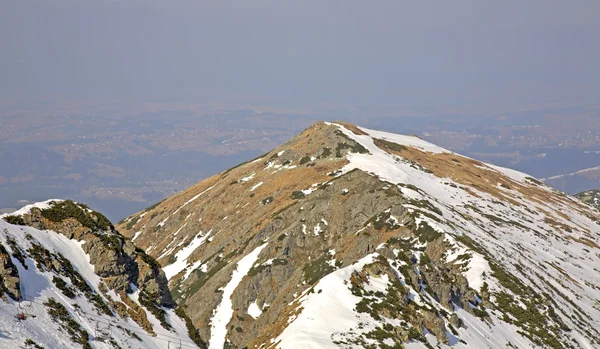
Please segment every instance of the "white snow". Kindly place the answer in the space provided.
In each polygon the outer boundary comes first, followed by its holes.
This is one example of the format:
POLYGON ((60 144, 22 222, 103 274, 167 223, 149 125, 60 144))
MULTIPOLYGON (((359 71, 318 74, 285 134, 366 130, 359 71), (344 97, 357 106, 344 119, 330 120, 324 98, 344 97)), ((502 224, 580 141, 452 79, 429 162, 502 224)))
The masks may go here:
POLYGON ((254 249, 254 250, 242 258, 237 264, 236 268, 233 272, 230 280, 224 288, 221 302, 215 310, 210 323, 211 327, 210 332, 209 349, 221 349, 225 346, 227 331, 227 326, 231 319, 233 313, 231 297, 236 288, 249 271, 258 258, 259 254, 267 245, 266 243, 254 249))
MULTIPOLYGON (((192 264, 192 265, 187 267, 183 278, 184 280, 188 278, 194 270, 198 269, 201 265, 202 267, 202 261, 200 260, 197 261, 192 264)), ((206 267, 206 264, 203 266, 206 267)), ((204 269, 203 271, 205 272, 204 269)))
POLYGON ((258 188, 259 187, 263 184, 263 182, 259 182, 250 189, 251 192, 258 188))
POLYGON ((348 279, 353 271, 360 271, 364 265, 371 263, 377 254, 371 254, 350 266, 337 270, 321 279, 314 287, 315 293, 305 292, 297 301, 297 306, 302 308, 301 312, 289 325, 274 341, 278 343, 277 348, 303 348, 310 349, 314 348, 333 349, 339 348, 332 340, 332 334, 352 330, 368 332, 369 326, 361 330, 357 330, 359 322, 370 323, 374 322, 370 316, 363 313, 357 313, 353 309, 360 299, 351 293, 344 281, 348 279))
POLYGON ((139 232, 136 232, 131 240, 131 241, 135 241, 142 233, 142 231, 137 231, 139 232))
POLYGON ((162 268, 168 280, 180 273, 181 271, 185 270, 188 264, 186 259, 199 247, 209 238, 210 233, 204 234, 201 232, 195 236, 190 243, 175 254, 176 261, 162 268))
POLYGON ((415 136, 402 135, 381 131, 366 129, 368 128, 359 127, 359 129, 369 134, 367 136, 363 136, 353 135, 355 137, 363 137, 368 138, 372 137, 389 141, 402 145, 413 147, 427 152, 438 153, 453 153, 449 151, 438 146, 423 140, 415 136))
POLYGON ((52 200, 48 200, 27 205, 18 210, 13 212, 9 214, 1 214, 0 217, 11 215, 19 216, 22 215, 30 213, 32 208, 47 209, 51 207, 53 203, 58 203, 63 201, 64 200, 56 199, 50 199, 52 200))
POLYGON ((480 290, 484 282, 483 278, 482 276, 484 272, 488 275, 491 275, 491 269, 488 262, 483 256, 476 252, 472 252, 472 256, 470 261, 467 266, 468 270, 464 273, 470 287, 476 290, 480 290))
POLYGON ((262 311, 257 304, 255 300, 254 302, 251 303, 247 311, 247 313, 255 319, 257 319, 262 313, 262 311))
POLYGON ((241 182, 246 182, 252 179, 253 177, 254 179, 255 173, 253 173, 249 175, 240 179, 241 182))

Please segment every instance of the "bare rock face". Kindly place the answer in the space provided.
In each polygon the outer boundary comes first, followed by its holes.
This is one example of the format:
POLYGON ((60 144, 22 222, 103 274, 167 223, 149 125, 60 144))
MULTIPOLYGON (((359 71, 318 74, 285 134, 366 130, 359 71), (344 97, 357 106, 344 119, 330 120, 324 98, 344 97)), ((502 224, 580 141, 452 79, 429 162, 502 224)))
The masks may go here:
POLYGON ((0 244, 0 296, 8 295, 8 296, 17 301, 21 299, 20 282, 18 271, 17 267, 13 263, 10 257, 10 254, 2 244, 0 244))
POLYGON ((175 304, 168 288, 168 283, 160 267, 156 261, 139 249, 129 240, 119 234, 105 217, 81 204, 66 201, 51 208, 52 215, 37 208, 33 208, 29 214, 23 215, 24 224, 40 229, 47 229, 55 231, 64 235, 71 239, 75 239, 84 242, 81 247, 89 256, 95 272, 109 288, 117 292, 132 292, 132 284, 160 306, 173 307, 175 304))

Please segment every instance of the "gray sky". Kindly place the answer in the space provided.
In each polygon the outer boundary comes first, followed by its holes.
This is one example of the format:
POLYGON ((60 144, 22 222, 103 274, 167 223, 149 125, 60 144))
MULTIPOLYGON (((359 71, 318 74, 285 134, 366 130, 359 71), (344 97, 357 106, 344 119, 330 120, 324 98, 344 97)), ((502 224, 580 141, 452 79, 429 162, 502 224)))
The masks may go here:
POLYGON ((325 103, 358 104, 458 105, 479 104, 598 104, 600 93, 600 0, 557 1, 551 0, 488 1, 310 0, 135 1, 56 0, 50 1, 0 0, 0 98, 27 101, 55 99, 134 100, 174 102, 206 102, 259 103, 275 105, 295 105, 325 103))

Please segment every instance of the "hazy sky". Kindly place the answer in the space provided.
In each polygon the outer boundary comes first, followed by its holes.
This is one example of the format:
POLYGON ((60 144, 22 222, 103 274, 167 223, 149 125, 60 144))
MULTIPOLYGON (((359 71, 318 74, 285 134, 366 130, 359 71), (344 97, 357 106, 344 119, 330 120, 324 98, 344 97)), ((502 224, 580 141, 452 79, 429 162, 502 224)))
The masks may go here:
POLYGON ((600 91, 600 0, 557 1, 551 0, 488 1, 314 0, 129 1, 61 0, 44 1, 0 0, 0 98, 21 100, 54 99, 136 100, 175 102, 244 102, 299 105, 320 103, 437 105, 539 103, 570 104, 599 104, 600 91))

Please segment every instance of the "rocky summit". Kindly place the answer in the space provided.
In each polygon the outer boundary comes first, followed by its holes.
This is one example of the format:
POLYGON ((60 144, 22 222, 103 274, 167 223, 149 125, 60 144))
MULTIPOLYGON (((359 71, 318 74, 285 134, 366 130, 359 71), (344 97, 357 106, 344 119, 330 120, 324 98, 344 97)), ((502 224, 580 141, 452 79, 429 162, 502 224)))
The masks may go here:
POLYGON ((436 146, 415 137, 376 131, 345 123, 319 122, 267 154, 207 179, 186 190, 123 220, 115 228, 104 216, 82 204, 57 199, 25 207, 0 219, 0 347, 61 348, 382 348, 599 348, 600 340, 600 211, 523 173, 479 162, 436 146))
POLYGON ((525 174, 476 161, 413 137, 371 130, 344 123, 319 122, 267 154, 205 180, 192 187, 120 222, 118 230, 160 263, 173 298, 186 312, 203 342, 211 349, 235 348, 600 348, 600 214, 596 209, 525 174))

